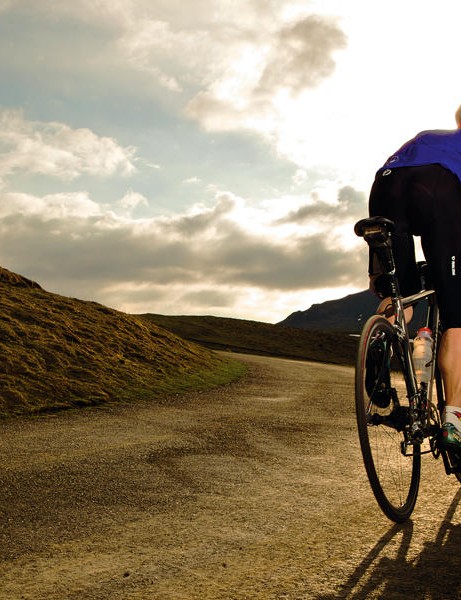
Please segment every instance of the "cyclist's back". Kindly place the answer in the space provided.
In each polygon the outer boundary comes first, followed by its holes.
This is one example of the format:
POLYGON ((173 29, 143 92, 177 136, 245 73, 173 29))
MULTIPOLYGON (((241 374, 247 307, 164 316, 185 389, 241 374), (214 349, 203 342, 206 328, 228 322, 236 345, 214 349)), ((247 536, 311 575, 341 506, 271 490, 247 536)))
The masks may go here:
POLYGON ((424 131, 418 134, 412 139, 405 143, 399 150, 389 157, 385 164, 379 169, 378 173, 388 169, 393 169, 401 167, 420 166, 432 164, 439 164, 451 171, 461 180, 461 128, 453 130, 432 130, 424 131))

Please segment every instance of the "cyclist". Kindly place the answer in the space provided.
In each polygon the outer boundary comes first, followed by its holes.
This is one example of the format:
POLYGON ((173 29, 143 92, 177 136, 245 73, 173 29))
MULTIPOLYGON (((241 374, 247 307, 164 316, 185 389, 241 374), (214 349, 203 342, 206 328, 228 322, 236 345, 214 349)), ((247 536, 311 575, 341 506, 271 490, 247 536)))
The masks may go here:
MULTIPOLYGON (((443 416, 443 440, 446 445, 461 450, 461 105, 455 113, 457 129, 423 131, 407 142, 387 160, 377 172, 370 194, 369 209, 370 216, 383 216, 394 221, 393 246, 398 280, 403 296, 415 293, 421 288, 416 265, 414 242, 413 236, 420 236, 422 247, 438 297, 443 332, 439 354, 439 366, 443 380, 446 398, 446 409, 443 416)), ((371 250, 369 266, 370 289, 383 300, 377 310, 391 318, 385 311, 390 305, 386 285, 387 279, 379 273, 379 268, 371 250)))

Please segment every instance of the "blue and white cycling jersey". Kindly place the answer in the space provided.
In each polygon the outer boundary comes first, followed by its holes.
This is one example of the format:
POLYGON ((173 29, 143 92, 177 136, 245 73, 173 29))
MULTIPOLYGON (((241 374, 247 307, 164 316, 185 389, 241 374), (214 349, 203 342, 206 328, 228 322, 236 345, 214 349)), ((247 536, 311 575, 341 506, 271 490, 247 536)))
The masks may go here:
POLYGON ((461 129, 454 130, 436 130, 424 131, 418 134, 412 139, 405 143, 398 151, 394 153, 378 171, 378 173, 387 169, 391 169, 403 167, 420 166, 431 164, 439 164, 452 172, 461 180, 461 129))

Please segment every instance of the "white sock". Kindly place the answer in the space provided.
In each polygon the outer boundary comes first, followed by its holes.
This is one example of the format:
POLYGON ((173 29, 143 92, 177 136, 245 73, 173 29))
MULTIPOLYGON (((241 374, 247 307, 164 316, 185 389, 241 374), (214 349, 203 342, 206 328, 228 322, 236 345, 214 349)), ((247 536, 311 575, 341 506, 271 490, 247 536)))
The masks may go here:
POLYGON ((452 423, 461 434, 461 407, 447 406, 444 411, 443 420, 444 423, 452 423))

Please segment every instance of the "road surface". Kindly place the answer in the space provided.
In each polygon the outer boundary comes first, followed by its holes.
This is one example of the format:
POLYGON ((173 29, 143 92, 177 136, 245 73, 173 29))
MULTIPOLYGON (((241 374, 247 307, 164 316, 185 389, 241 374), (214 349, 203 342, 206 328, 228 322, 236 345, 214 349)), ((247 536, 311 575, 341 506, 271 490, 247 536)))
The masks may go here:
POLYGON ((371 494, 358 451, 353 408, 353 373, 351 368, 241 355, 249 367, 248 377, 236 384, 206 393, 173 398, 158 404, 115 405, 0 423, 0 599, 11 600, 71 600, 310 599, 318 600, 386 598, 439 599, 461 597, 461 497, 457 481, 444 475, 442 464, 424 456, 422 486, 412 522, 396 527, 380 513, 371 494))

